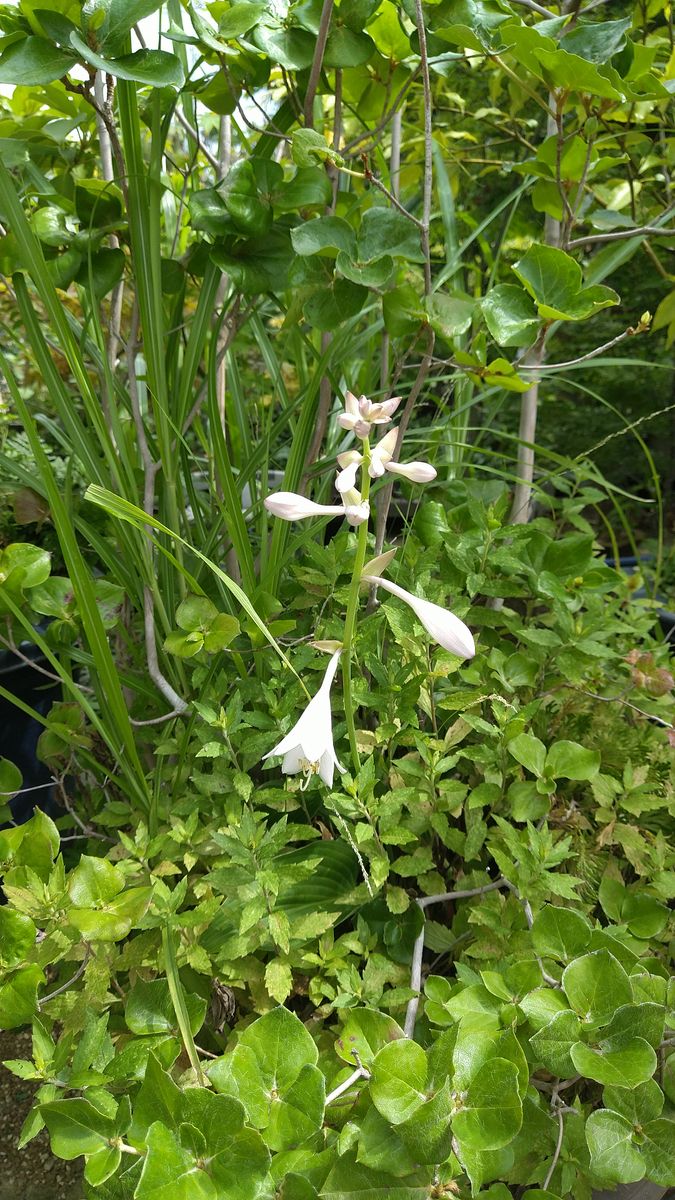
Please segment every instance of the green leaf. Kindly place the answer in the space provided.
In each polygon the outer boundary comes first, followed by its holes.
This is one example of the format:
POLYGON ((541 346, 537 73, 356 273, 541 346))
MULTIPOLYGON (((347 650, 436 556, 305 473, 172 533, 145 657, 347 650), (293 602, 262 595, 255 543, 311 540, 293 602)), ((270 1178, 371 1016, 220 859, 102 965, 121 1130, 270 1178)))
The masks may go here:
POLYGON ((589 750, 573 741, 555 741, 549 748, 546 759, 545 774, 550 777, 557 778, 563 778, 579 781, 589 780, 595 777, 599 771, 601 756, 599 752, 589 750))
POLYGON ((37 1012, 37 990, 44 980, 43 972, 37 965, 31 964, 19 970, 0 986, 0 1029, 10 1029, 29 1023, 37 1012))
POLYGON ((8 85, 43 86, 65 76, 77 62, 77 56, 60 49, 45 39, 37 36, 28 36, 7 46, 0 55, 0 83, 8 85))
POLYGON ((142 49, 119 58, 106 58, 92 50, 78 33, 72 33, 70 39, 72 47, 84 61, 99 70, 109 73, 114 77, 160 88, 170 86, 180 88, 184 82, 184 72, 179 59, 174 55, 165 51, 142 49))
POLYGON ((316 290, 304 303, 304 313, 309 323, 321 331, 331 331, 339 328, 342 322, 357 314, 362 308, 368 297, 367 289, 352 283, 346 279, 337 278, 326 287, 316 290))
POLYGON ((452 296, 439 293, 435 293, 426 300, 426 307, 431 327, 440 336, 450 341, 466 332, 471 326, 475 305, 474 301, 460 296, 452 296))
POLYGON ((359 231, 358 242, 358 261, 363 263, 372 261, 387 255, 398 256, 414 262, 424 262, 424 257, 421 250, 419 229, 410 221, 397 211, 386 207, 373 207, 364 213, 359 231))
POLYGON ((124 879, 120 872, 108 860, 87 855, 82 855, 76 868, 71 872, 68 882, 68 891, 72 903, 78 907, 95 907, 105 904, 115 898, 124 888, 124 879))
POLYGON ((621 906, 620 920, 627 924, 631 933, 635 937, 646 939, 657 937, 665 927, 669 918, 669 909, 654 897, 649 895, 645 892, 628 892, 621 906))
POLYGON ((291 140, 291 152, 293 160, 299 168, 308 167, 316 167, 317 162, 324 162, 329 161, 341 166, 344 162, 342 156, 329 145, 321 134, 311 129, 301 129, 294 131, 291 140))
POLYGON ((300 255, 327 254, 333 257, 338 251, 342 251, 352 259, 356 258, 356 237, 353 229, 343 218, 332 216, 315 218, 291 230, 291 239, 295 252, 300 255))
POLYGON ((99 45, 114 55, 123 50, 128 33, 137 23, 153 13, 160 7, 160 0, 96 0, 95 5, 87 5, 87 9, 96 14, 96 35, 99 45), (105 13, 104 19, 98 24, 101 12, 105 13))
POLYGON ((86 941, 117 941, 127 936, 133 926, 139 922, 146 912, 152 897, 152 887, 142 887, 130 888, 112 900, 95 909, 86 908, 71 908, 69 916, 70 923, 78 929, 86 941))
POLYGON ((311 165, 303 167, 298 167, 293 178, 281 185, 275 192, 273 200, 275 210, 282 213, 295 211, 313 207, 323 207, 329 204, 332 196, 332 189, 329 177, 323 167, 311 165))
POLYGON ((12 543, 0 551, 0 585, 13 592, 18 592, 23 588, 31 588, 43 583, 50 576, 51 562, 49 553, 37 546, 27 543, 12 543))
POLYGON ((334 27, 329 34, 324 55, 324 66, 332 68, 352 68, 360 66, 367 62, 375 50, 375 46, 371 38, 364 31, 355 31, 343 25, 334 27))
POLYGON ((641 1151, 645 1163, 647 1177, 658 1186, 667 1188, 675 1186, 675 1121, 662 1118, 648 1123, 642 1130, 641 1151))
POLYGON ((451 1109, 452 1105, 452 1095, 449 1081, 447 1079, 438 1091, 423 1103, 402 1123, 397 1125, 397 1133, 417 1164, 436 1164, 447 1159, 452 1149, 451 1109))
POLYGON ((387 255, 370 263, 362 264, 353 262, 349 256, 343 251, 339 251, 336 260, 336 270, 347 279, 364 287, 381 288, 388 282, 392 275, 394 268, 394 262, 392 257, 387 255))
POLYGON ((402 1039, 384 1046, 375 1057, 369 1086, 372 1100, 380 1114, 396 1126, 406 1120, 425 1100, 425 1087, 427 1076, 427 1059, 424 1050, 410 1039, 402 1039))
POLYGON ((205 188, 198 191, 193 191, 189 197, 188 206, 192 225, 194 229, 203 231, 215 237, 226 235, 234 231, 234 224, 218 188, 205 188))
MULTIPOLYGON (((22 776, 21 772, 15 764, 6 758, 0 758, 0 804, 3 804, 20 790, 22 785, 22 776)), ((0 940, 0 955, 2 944, 0 940)))
MULTIPOLYGON (((4 971, 10 970, 20 964, 27 956, 29 952, 36 945, 36 927, 30 917, 3 905, 0 909, 0 968, 4 971)), ((0 760, 0 767, 4 760, 0 760)))
POLYGON ((350 1010, 344 1022, 341 1033, 335 1044, 335 1051, 341 1059, 353 1067, 358 1061, 367 1068, 371 1067, 378 1052, 389 1043, 404 1038, 404 1032, 393 1018, 375 1009, 365 1008, 350 1010))
POLYGON ((570 1054, 572 1046, 578 1044, 581 1032, 581 1024, 577 1015, 569 1010, 556 1014, 549 1023, 539 1030, 529 1041, 537 1060, 549 1071, 562 1078, 568 1077, 574 1074, 574 1064, 570 1054))
POLYGON ((550 956, 564 961, 574 958, 583 953, 590 941, 591 929, 586 918, 574 910, 546 904, 535 918, 531 931, 533 943, 538 954, 542 956, 550 956))
POLYGON ((604 308, 619 303, 619 297, 613 290, 603 285, 583 286, 581 269, 574 259, 560 249, 535 244, 512 268, 523 285, 534 299, 540 316, 547 320, 583 320, 604 308))
MULTIPOLYGON (((168 984, 165 979, 158 979, 149 982, 138 980, 128 993, 125 1008, 125 1020, 129 1029, 135 1034, 173 1034, 176 1030, 176 1018, 168 984)), ((196 1034, 202 1026, 206 1010, 206 1002, 198 995, 186 993, 185 1000, 192 1033, 196 1034)))
POLYGON ((133 1121, 129 1134, 132 1141, 140 1143, 144 1141, 146 1132, 155 1122, 159 1121, 169 1128, 173 1128, 177 1123, 182 1101, 182 1093, 169 1074, 162 1067, 156 1055, 151 1053, 148 1058, 143 1082, 134 1102, 133 1121))
POLYGON ((272 1150, 281 1151, 296 1146, 310 1138, 320 1130, 323 1122, 325 1102, 325 1080, 321 1071, 314 1065, 306 1064, 290 1087, 282 1091, 270 1107, 269 1122, 264 1132, 264 1140, 272 1150))
POLYGON ((490 290, 481 301, 480 305, 488 330, 498 345, 505 347, 528 347, 534 340, 541 322, 531 299, 523 289, 513 284, 500 284, 490 290))
POLYGON ((86 1099, 70 1098, 51 1102, 41 1106, 41 1113, 49 1132, 52 1152, 58 1157, 67 1160, 72 1160, 84 1154, 93 1154, 109 1147, 108 1140, 116 1135, 116 1124, 113 1118, 105 1115, 86 1099))
POLYGON ((604 1183, 615 1184, 635 1182, 643 1178, 645 1174, 645 1164, 639 1151, 633 1142, 633 1127, 625 1118, 614 1112, 602 1109, 590 1114, 586 1123, 586 1138, 591 1156, 591 1169, 604 1183))
POLYGON ((340 1157, 330 1171, 319 1193, 321 1200, 428 1200, 432 1184, 432 1174, 430 1169, 415 1172, 415 1174, 398 1178, 383 1171, 375 1171, 357 1162, 355 1152, 352 1151, 340 1157))
POLYGON ((217 608, 207 597, 195 595, 189 595, 181 603, 176 611, 176 621, 180 628, 187 631, 194 631, 199 630, 203 632, 207 631, 218 614, 217 608))
POLYGON ((470 1150, 486 1151, 506 1146, 518 1132, 522 1123, 522 1107, 518 1092, 518 1071, 514 1064, 503 1059, 496 1058, 484 1064, 473 1079, 467 1090, 460 1109, 456 1111, 452 1121, 453 1132, 460 1142, 470 1150))
MULTIPOLYGON (((258 23, 251 36, 253 41, 272 61, 290 71, 301 70, 310 66, 313 60, 316 41, 315 37, 307 31, 294 27, 285 27, 276 23, 271 17, 268 22, 258 23)), ((295 158, 299 165, 308 165, 295 158)))
POLYGON ((606 1108, 619 1114, 635 1126, 641 1126, 658 1118, 661 1114, 664 1104, 664 1094, 655 1080, 649 1080, 633 1089, 613 1086, 604 1087, 603 1096, 603 1102, 606 1108))
POLYGON ((89 1156, 86 1161, 84 1173, 85 1180, 93 1187, 98 1188, 117 1171, 122 1159, 122 1152, 118 1147, 112 1146, 103 1147, 89 1156))
POLYGON ((134 1193, 135 1200, 217 1200, 217 1189, 211 1177, 198 1168, 193 1154, 181 1146, 176 1136, 162 1124, 157 1121, 149 1130, 147 1140, 147 1151, 138 1185, 134 1193))
POLYGON ((567 52, 578 56, 588 61, 601 64, 607 62, 626 45, 626 32, 631 28, 631 18, 608 21, 588 22, 581 19, 570 32, 564 34, 559 43, 560 48, 567 52))
POLYGON ((225 40, 235 39, 252 29, 267 8, 267 4, 260 2, 242 2, 238 0, 218 16, 218 33, 225 40))
POLYGON ((616 958, 605 948, 582 956, 567 966, 562 977, 563 989, 570 1004, 583 1019, 599 1022, 604 1019, 609 1020, 618 1006, 630 1003, 632 999, 629 977, 616 958))
POLYGON ((621 1006, 614 1012, 611 1021, 601 1029, 603 1039, 612 1038, 618 1043, 621 1039, 642 1038, 658 1049, 664 1037, 665 1009, 660 1003, 643 1002, 621 1006))
POLYGON ((272 224, 272 211, 270 203, 259 194, 253 165, 247 158, 234 164, 230 169, 224 182, 218 189, 228 213, 238 230, 250 237, 261 237, 268 232, 272 224))
POLYGON ((531 734, 521 733, 507 742, 507 749, 518 762, 533 774, 539 777, 544 774, 546 755, 546 747, 538 738, 531 734))
POLYGON ((605 1085, 612 1085, 628 1088, 632 1088, 651 1079, 656 1069, 657 1061, 654 1049, 645 1039, 639 1037, 623 1041, 615 1049, 613 1040, 603 1041, 597 1049, 578 1042, 571 1049, 571 1058, 578 1073, 605 1085))

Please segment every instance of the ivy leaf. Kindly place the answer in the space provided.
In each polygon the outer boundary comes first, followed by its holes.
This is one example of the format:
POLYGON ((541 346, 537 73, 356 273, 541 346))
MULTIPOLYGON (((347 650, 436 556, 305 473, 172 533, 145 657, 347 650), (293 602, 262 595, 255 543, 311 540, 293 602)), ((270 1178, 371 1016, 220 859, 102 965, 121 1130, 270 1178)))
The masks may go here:
POLYGON ((514 1064, 503 1059, 495 1058, 483 1065, 467 1089, 462 1108, 455 1113, 452 1122, 453 1133, 470 1150, 486 1151, 506 1146, 518 1132, 522 1123, 522 1107, 518 1091, 518 1071, 514 1064))
POLYGON ((615 957, 605 948, 581 956, 567 966, 562 977, 563 989, 570 1004, 583 1019, 598 1022, 609 1020, 618 1006, 630 1003, 632 994, 628 975, 615 957))
POLYGON ((343 218, 332 216, 314 218, 291 231, 291 240, 295 252, 300 255, 328 254, 332 256, 339 251, 345 252, 352 260, 356 258, 356 237, 353 229, 343 218))
POLYGON ((532 734, 521 733, 507 743, 507 748, 509 752, 520 764, 537 777, 543 776, 546 762, 546 748, 543 742, 532 734))
POLYGON ((115 1119, 105 1115, 86 1099, 71 1098, 50 1102, 41 1106, 41 1113, 50 1135, 51 1149, 57 1157, 67 1160, 72 1160, 84 1154, 92 1154, 103 1149, 109 1148, 109 1140, 117 1133, 115 1119))
POLYGON ((538 954, 542 956, 548 955, 561 960, 570 960, 582 954, 590 942, 591 930, 587 919, 579 913, 570 909, 546 904, 535 919, 531 931, 533 943, 538 954))
MULTIPOLYGON (((10 970, 22 963, 31 949, 35 946, 36 930, 35 924, 30 917, 3 905, 0 909, 0 967, 3 972, 10 970)), ((2 765, 5 760, 0 760, 0 782, 2 782, 2 765)))
POLYGON ((358 244, 358 261, 363 263, 373 261, 386 255, 399 256, 415 262, 424 262, 424 256, 421 249, 419 229, 409 220, 397 211, 383 206, 378 206, 367 210, 364 214, 359 231, 358 244))
POLYGON ((318 161, 324 162, 329 161, 341 166, 345 162, 340 154, 328 145, 324 137, 315 130, 307 129, 300 129, 293 133, 291 141, 291 152, 293 160, 298 167, 315 167, 318 161))
POLYGON ((631 1088, 651 1079, 656 1070, 657 1060, 654 1048, 644 1039, 638 1037, 623 1041, 617 1046, 613 1039, 605 1040, 596 1048, 578 1042, 571 1049, 570 1053, 575 1069, 581 1074, 602 1084, 631 1088))
POLYGON ((175 1134, 157 1121, 149 1130, 147 1140, 147 1151, 139 1181, 133 1196, 140 1200, 217 1200, 217 1189, 211 1177, 197 1167, 194 1155, 182 1147, 175 1134))
POLYGON ((656 1081, 652 1079, 633 1089, 611 1086, 605 1087, 603 1094, 603 1102, 606 1108, 618 1113, 634 1126, 643 1125, 660 1117, 665 1101, 664 1095, 656 1081))
POLYGON ((426 300, 426 307, 431 327, 439 335, 450 341, 466 332, 471 326, 475 305, 473 300, 459 296, 453 296, 440 293, 435 293, 426 300))
POLYGON ((553 743, 549 748, 546 759, 545 774, 553 778, 563 778, 578 781, 590 780, 597 775, 600 767, 601 757, 599 752, 590 750, 574 742, 562 740, 553 743))
POLYGON ((428 1069, 426 1055, 421 1046, 406 1038, 386 1045, 378 1053, 373 1061, 370 1088, 372 1100, 380 1114, 393 1124, 398 1125, 407 1119, 425 1100, 425 1087, 428 1069))
POLYGON ((0 55, 0 83, 8 85, 44 86, 66 75, 77 62, 77 56, 55 46, 47 39, 35 36, 28 36, 7 46, 0 55))
POLYGON ((651 1181, 659 1186, 668 1188, 675 1185, 675 1122, 663 1118, 650 1122, 642 1128, 641 1152, 646 1166, 646 1174, 651 1181))
POLYGON ((353 1067, 357 1060, 367 1068, 371 1067, 378 1052, 389 1043, 404 1038, 404 1032, 393 1018, 374 1009, 365 1008, 351 1010, 347 1016, 340 1035, 335 1044, 335 1048, 339 1057, 353 1067))
POLYGON ((72 47, 86 63, 115 77, 156 87, 172 86, 180 88, 184 82, 184 72, 179 59, 174 55, 165 51, 142 49, 119 58, 106 58, 92 50, 78 32, 72 32, 70 39, 72 47))
POLYGON ((590 1114, 586 1123, 586 1138, 591 1156, 591 1169, 604 1183, 615 1184, 636 1182, 645 1176, 645 1163, 640 1152, 633 1142, 634 1127, 622 1116, 614 1112, 602 1109, 590 1114))
POLYGON ((483 298, 480 305, 488 330, 498 345, 505 347, 527 347, 534 341, 540 324, 540 319, 529 295, 521 288, 513 284, 500 284, 491 289, 483 298))
POLYGON ((568 1010, 555 1015, 550 1022, 531 1037, 530 1044, 537 1059, 546 1069, 563 1078, 574 1074, 574 1063, 570 1054, 571 1048, 580 1042, 581 1024, 576 1014, 568 1010))
POLYGON ((582 320, 605 308, 619 303, 619 297, 612 289, 600 284, 583 286, 581 269, 574 259, 560 249, 536 244, 511 268, 534 300, 540 316, 547 320, 582 320))

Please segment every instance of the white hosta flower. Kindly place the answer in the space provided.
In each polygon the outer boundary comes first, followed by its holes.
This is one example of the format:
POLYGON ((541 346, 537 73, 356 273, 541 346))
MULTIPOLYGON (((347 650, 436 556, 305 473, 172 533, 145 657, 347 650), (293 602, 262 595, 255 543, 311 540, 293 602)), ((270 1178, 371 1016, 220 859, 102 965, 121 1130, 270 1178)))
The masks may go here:
POLYGON ((388 423, 399 405, 401 397, 394 397, 382 402, 373 402, 363 395, 358 398, 348 390, 345 399, 345 412, 338 417, 338 422, 342 428, 352 431, 361 439, 368 437, 372 425, 384 424, 388 423))
POLYGON ((288 492, 277 492, 269 495, 265 498, 264 505, 269 512, 283 520, 290 521, 301 520, 320 515, 344 515, 344 509, 342 505, 329 506, 317 503, 299 494, 288 492))
POLYGON ((325 505, 314 502, 301 495, 288 492, 273 493, 266 497, 264 504, 266 509, 279 518, 289 522, 306 519, 316 516, 344 516, 352 526, 357 526, 369 519, 370 512, 369 505, 362 501, 360 493, 355 489, 349 489, 341 498, 343 502, 339 505, 325 505))
POLYGON ((363 581, 383 588, 409 605, 432 639, 438 643, 441 647, 463 659, 469 659, 475 656, 475 645, 473 637, 467 626, 451 612, 433 603, 415 596, 389 580, 377 576, 362 575, 363 581))
MULTIPOLYGON (((382 477, 386 471, 402 476, 412 482, 425 483, 432 481, 437 473, 434 467, 429 463, 417 461, 406 463, 393 462, 392 458, 396 448, 397 430, 392 428, 372 449, 368 470, 370 477, 374 479, 382 477)), ((363 455, 354 449, 338 455, 338 463, 342 469, 336 478, 336 487, 342 494, 355 486, 356 474, 364 459, 363 455)))
POLYGON ((283 755, 282 772, 286 774, 304 773, 307 784, 311 776, 317 774, 328 786, 332 786, 335 766, 341 774, 345 771, 336 758, 333 741, 330 690, 337 668, 341 650, 337 650, 331 657, 320 688, 308 705, 291 731, 270 751, 265 755, 264 759, 277 755, 283 755))

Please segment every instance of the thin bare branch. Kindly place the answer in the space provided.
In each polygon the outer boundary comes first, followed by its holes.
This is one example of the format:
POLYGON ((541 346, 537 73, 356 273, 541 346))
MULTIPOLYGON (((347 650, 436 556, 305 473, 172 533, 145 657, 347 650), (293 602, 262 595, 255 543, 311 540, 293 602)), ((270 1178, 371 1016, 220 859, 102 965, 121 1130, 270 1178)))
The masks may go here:
POLYGON ((627 339, 645 332, 648 328, 647 324, 643 325, 639 323, 637 327, 630 327, 606 343, 574 359, 558 363, 547 364, 543 363, 536 364, 524 362, 518 366, 519 371, 552 372, 578 366, 605 353, 627 339))
POLYGON ((326 1096, 325 1105, 327 1106, 332 1103, 351 1088, 359 1079, 370 1079, 370 1073, 363 1066, 359 1065, 351 1075, 326 1096))
POLYGON ((535 0, 512 0, 512 2, 526 8, 531 11, 548 18, 553 18, 558 14, 556 14, 535 2, 535 0))
POLYGON ((415 9, 424 97, 424 154, 423 187, 422 222, 421 234, 422 250, 425 257, 424 270, 426 296, 431 292, 431 269, 429 235, 431 215, 433 176, 432 113, 433 106, 424 14, 421 0, 415 0, 415 9))
MULTIPOLYGON (((423 958, 425 929, 424 925, 415 942, 412 958, 410 988, 416 993, 410 1000, 407 1007, 404 1030, 407 1037, 413 1036, 419 1003, 421 988, 421 978, 423 958)), ((469 889, 461 889, 439 894, 417 898, 415 902, 424 914, 426 908, 432 905, 482 895, 509 886, 505 878, 501 878, 481 887, 469 889)))
POLYGON ((593 244, 605 244, 637 237, 664 237, 668 238, 675 237, 675 228, 664 228, 657 226, 642 226, 629 229, 625 229, 604 233, 599 233, 571 240, 566 244, 569 250, 593 244))
POLYGON ((91 953, 88 943, 85 948, 83 959, 81 964, 71 979, 47 995, 38 999, 37 1006, 40 1011, 47 1003, 66 991, 76 983, 84 973, 91 953))
POLYGON ((562 1109, 558 1109, 557 1114, 559 1126, 558 1136, 554 1155, 546 1175, 543 1185, 543 1190, 547 1191, 560 1157, 564 1136, 564 1115, 562 1109))
POLYGON ((310 74, 304 101, 304 120, 307 128, 313 128, 313 105, 321 73, 323 61, 334 5, 334 0, 323 0, 319 29, 317 33, 314 55, 311 67, 310 74))
POLYGON ((219 178, 219 164, 218 160, 204 144, 202 141, 198 130, 193 127, 183 113, 179 106, 174 109, 175 115, 179 122, 209 163, 219 178))

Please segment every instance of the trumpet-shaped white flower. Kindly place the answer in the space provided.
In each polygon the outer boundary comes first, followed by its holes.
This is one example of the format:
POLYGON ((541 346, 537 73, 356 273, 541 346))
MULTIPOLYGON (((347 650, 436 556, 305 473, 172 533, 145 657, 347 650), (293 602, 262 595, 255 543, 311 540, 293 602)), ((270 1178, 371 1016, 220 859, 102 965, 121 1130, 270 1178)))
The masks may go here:
POLYGON ((291 731, 271 750, 265 755, 264 759, 277 755, 283 755, 282 772, 289 775, 303 772, 307 781, 316 773, 328 786, 332 786, 335 766, 342 774, 345 769, 336 758, 333 741, 330 690, 337 668, 341 650, 337 650, 331 657, 319 690, 309 703, 291 731))
POLYGON ((409 605, 432 639, 438 643, 441 647, 463 659, 469 659, 475 656, 475 645, 473 637, 467 626, 454 614, 438 605, 415 596, 389 580, 378 576, 366 575, 361 577, 366 582, 383 588, 409 605))
POLYGON ((362 502, 360 493, 354 489, 341 496, 343 503, 339 505, 325 505, 317 503, 299 494, 288 492, 279 492, 268 495, 264 502, 265 508, 274 515, 281 519, 289 522, 306 519, 316 516, 345 516, 351 525, 356 526, 368 520, 370 511, 367 503, 362 502))
POLYGON ((401 397, 393 397, 385 401, 374 403, 363 395, 358 398, 348 390, 345 399, 345 412, 338 417, 338 423, 344 428, 355 433, 359 438, 363 439, 369 436, 372 425, 387 424, 400 403, 401 397))
MULTIPOLYGON (((372 448, 368 471, 372 479, 383 477, 385 470, 404 477, 412 482, 427 483, 436 477, 437 472, 431 464, 417 461, 405 464, 391 461, 396 447, 397 429, 392 429, 372 448)), ((341 468, 336 480, 336 487, 342 495, 355 486, 357 471, 365 458, 359 451, 351 450, 338 455, 338 462, 341 468)))
POLYGON ((299 494, 282 491, 268 495, 265 499, 264 506, 269 512, 283 520, 290 521, 302 520, 319 515, 344 515, 344 509, 342 505, 337 506, 323 505, 315 502, 299 494))

